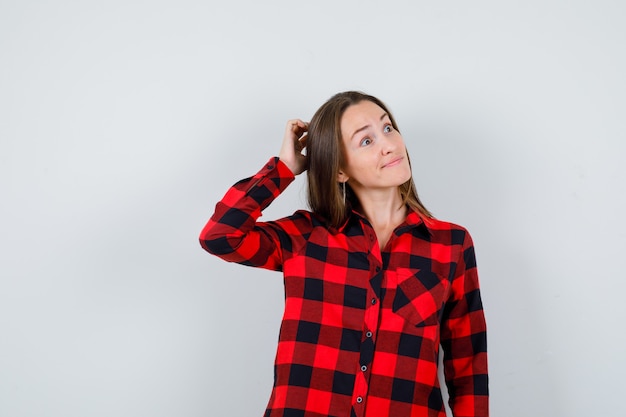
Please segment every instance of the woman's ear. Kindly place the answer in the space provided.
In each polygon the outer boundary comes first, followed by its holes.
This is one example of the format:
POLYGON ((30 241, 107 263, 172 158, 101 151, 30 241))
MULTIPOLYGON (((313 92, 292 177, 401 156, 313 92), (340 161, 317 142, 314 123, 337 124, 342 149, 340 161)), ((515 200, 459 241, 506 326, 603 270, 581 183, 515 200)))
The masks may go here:
POLYGON ((339 170, 337 177, 337 181, 341 183, 346 182, 350 179, 349 178, 342 170, 339 170))

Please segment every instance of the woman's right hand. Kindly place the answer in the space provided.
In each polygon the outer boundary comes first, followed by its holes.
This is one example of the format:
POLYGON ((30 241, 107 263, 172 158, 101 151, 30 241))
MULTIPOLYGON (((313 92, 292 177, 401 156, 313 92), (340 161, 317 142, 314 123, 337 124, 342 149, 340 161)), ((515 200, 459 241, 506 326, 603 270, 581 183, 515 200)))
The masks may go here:
POLYGON ((302 153, 306 146, 307 139, 308 123, 298 119, 294 119, 288 121, 279 155, 279 159, 291 170, 294 175, 298 175, 306 170, 306 155, 302 153))

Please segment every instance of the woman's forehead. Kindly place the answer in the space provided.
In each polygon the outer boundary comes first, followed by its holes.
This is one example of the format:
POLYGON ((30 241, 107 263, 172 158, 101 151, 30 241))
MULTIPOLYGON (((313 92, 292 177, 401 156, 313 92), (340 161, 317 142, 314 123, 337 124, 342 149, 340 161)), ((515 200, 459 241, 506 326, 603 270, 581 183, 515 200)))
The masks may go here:
POLYGON ((388 116, 385 110, 376 104, 370 101, 362 101, 348 107, 345 111, 341 119, 341 129, 343 134, 352 136, 353 132, 369 126, 373 123, 382 120, 387 116, 388 116))

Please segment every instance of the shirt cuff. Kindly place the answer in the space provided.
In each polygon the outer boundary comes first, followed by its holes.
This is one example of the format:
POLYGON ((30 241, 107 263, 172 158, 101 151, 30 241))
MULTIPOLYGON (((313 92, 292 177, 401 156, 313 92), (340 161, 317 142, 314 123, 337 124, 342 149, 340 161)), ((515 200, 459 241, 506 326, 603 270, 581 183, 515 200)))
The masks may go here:
POLYGON ((278 177, 285 179, 295 179, 295 176, 292 171, 288 168, 286 164, 277 157, 272 157, 265 165, 263 170, 266 175, 270 173, 275 170, 278 177))

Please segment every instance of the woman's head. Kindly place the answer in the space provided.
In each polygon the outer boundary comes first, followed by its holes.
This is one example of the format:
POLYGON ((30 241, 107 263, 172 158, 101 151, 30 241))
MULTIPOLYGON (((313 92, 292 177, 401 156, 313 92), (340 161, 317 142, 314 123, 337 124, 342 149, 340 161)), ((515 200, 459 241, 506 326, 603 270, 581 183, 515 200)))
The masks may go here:
MULTIPOLYGON (((384 103, 375 97, 359 92, 349 91, 334 95, 316 111, 309 124, 307 145, 308 167, 307 171, 309 204, 314 212, 326 219, 330 226, 338 227, 345 221, 351 209, 359 205, 358 200, 350 185, 346 185, 349 154, 346 153, 346 144, 351 140, 356 141, 354 146, 367 146, 369 143, 364 135, 346 138, 346 134, 352 136, 352 131, 342 134, 342 122, 347 109, 352 108, 348 113, 349 121, 357 121, 358 126, 359 115, 368 113, 381 114, 380 123, 385 129, 385 135, 389 132, 397 138, 395 143, 404 148, 396 123, 391 113, 384 103), (344 186, 346 191, 344 200, 344 186)), ((430 214, 420 202, 408 167, 408 171, 407 180, 398 185, 398 190, 404 203, 429 218, 430 214)), ((344 131, 351 128, 349 123, 343 123, 344 131)), ((408 163, 408 156, 405 149, 399 151, 405 156, 408 163)))

